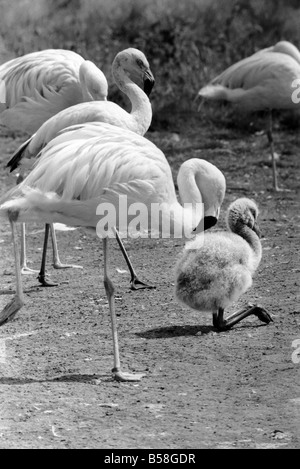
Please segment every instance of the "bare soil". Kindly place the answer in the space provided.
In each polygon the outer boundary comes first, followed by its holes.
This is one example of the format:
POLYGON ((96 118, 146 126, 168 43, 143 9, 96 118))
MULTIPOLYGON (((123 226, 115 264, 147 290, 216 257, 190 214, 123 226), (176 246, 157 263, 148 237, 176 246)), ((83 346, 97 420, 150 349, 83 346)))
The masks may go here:
MULTIPOLYGON (((265 325, 253 317, 245 320, 229 331, 219 333, 213 328, 211 316, 190 310, 177 303, 174 297, 174 265, 184 243, 177 240, 126 240, 126 246, 136 269, 142 279, 156 286, 155 290, 131 291, 125 264, 116 243, 110 242, 110 272, 115 285, 121 360, 124 369, 147 374, 140 383, 120 383, 112 379, 112 342, 108 306, 103 285, 103 259, 101 241, 80 229, 57 232, 61 261, 82 265, 83 269, 54 270, 51 266, 51 252, 49 248, 48 270, 51 280, 60 282, 58 287, 40 288, 35 275, 23 275, 26 304, 13 320, 0 328, 0 448, 200 449, 205 448, 300 448, 300 365, 295 340, 300 344, 299 273, 299 130, 274 129, 275 147, 280 156, 278 167, 280 184, 290 192, 272 192, 272 174, 266 137, 245 129, 216 127, 208 122, 205 126, 187 125, 188 117, 182 116, 175 131, 154 131, 147 134, 165 153, 176 177, 178 166, 189 157, 205 158, 219 167, 227 179, 227 192, 216 231, 225 228, 225 211, 230 202, 243 195, 255 199, 260 207, 260 226, 263 232, 263 258, 252 287, 231 310, 250 302, 262 305, 272 316, 274 322, 265 325)), ((15 279, 10 230, 9 224, 1 222, 0 239, 1 308, 10 300, 15 288, 15 279)), ((2 134, 0 161, 1 194, 15 184, 15 177, 7 174, 5 164, 24 137, 2 134)), ((28 262, 30 267, 39 269, 44 229, 41 225, 27 226, 28 262)))

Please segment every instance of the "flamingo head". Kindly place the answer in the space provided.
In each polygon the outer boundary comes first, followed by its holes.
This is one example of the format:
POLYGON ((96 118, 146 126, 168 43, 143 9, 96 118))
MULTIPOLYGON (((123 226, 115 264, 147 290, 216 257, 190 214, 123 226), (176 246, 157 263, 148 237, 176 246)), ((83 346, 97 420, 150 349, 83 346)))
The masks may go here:
POLYGON ((149 64, 143 52, 137 49, 133 48, 128 48, 118 53, 115 59, 117 66, 121 67, 131 80, 144 90, 148 97, 151 92, 155 82, 155 80, 150 68, 149 64))
POLYGON ((244 197, 237 199, 229 206, 228 211, 227 220, 227 224, 230 230, 234 232, 238 232, 243 225, 248 227, 255 232, 258 237, 261 238, 261 232, 259 226, 257 222, 258 213, 259 213, 256 203, 252 200, 244 197))

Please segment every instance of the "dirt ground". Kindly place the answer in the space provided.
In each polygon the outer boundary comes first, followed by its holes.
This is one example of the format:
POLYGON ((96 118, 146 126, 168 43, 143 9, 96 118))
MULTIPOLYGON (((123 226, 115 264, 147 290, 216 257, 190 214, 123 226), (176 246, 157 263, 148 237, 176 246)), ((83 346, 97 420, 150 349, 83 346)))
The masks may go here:
MULTIPOLYGON (((120 383, 112 379, 111 370, 113 363, 110 321, 103 283, 103 261, 101 241, 80 229, 57 232, 61 261, 80 264, 84 269, 54 270, 51 266, 51 250, 48 255, 50 278, 61 283, 55 288, 41 288, 34 275, 23 276, 26 304, 13 320, 0 328, 0 448, 63 448, 142 449, 300 448, 300 354, 297 350, 300 346, 299 271, 299 130, 274 129, 276 150, 280 155, 278 166, 280 184, 290 192, 272 192, 272 174, 266 137, 246 130, 219 128, 207 122, 207 126, 182 126, 180 132, 151 132, 146 135, 164 151, 175 175, 181 163, 189 157, 205 158, 225 172, 227 192, 216 231, 225 228, 225 210, 235 198, 246 196, 256 200, 260 208, 260 226, 263 233, 263 258, 251 288, 232 309, 249 302, 261 304, 272 316, 274 322, 265 325, 253 317, 245 320, 229 331, 219 333, 213 328, 211 315, 191 311, 177 303, 174 297, 174 265, 184 242, 176 240, 126 240, 126 246, 136 269, 142 279, 156 286, 155 290, 130 291, 126 267, 116 244, 110 243, 110 271, 115 285, 121 360, 124 369, 147 374, 140 383, 120 383)), ((13 257, 9 224, 1 222, 0 240, 1 308, 9 301, 15 288, 13 257)), ((2 132, 0 162, 1 194, 15 184, 15 177, 7 175, 5 164, 23 138, 9 136, 2 132)), ((42 225, 30 225, 28 229, 28 261, 30 267, 39 269, 43 235, 42 225)), ((181 122, 189 122, 184 115, 181 122)))

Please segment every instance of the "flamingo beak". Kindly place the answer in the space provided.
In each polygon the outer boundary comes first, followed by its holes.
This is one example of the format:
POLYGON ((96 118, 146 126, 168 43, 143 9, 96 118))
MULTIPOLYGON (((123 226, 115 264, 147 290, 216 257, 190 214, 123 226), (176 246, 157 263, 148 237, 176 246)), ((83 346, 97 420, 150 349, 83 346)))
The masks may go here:
POLYGON ((217 224, 218 218, 214 216, 205 216, 200 222, 197 227, 193 229, 193 233, 196 234, 198 234, 211 228, 217 224))
POLYGON ((153 75, 149 68, 148 70, 145 71, 143 79, 143 87, 144 91, 148 97, 149 97, 155 83, 155 80, 153 75))
POLYGON ((207 230, 211 228, 217 224, 218 218, 214 216, 205 216, 204 219, 204 230, 207 230))

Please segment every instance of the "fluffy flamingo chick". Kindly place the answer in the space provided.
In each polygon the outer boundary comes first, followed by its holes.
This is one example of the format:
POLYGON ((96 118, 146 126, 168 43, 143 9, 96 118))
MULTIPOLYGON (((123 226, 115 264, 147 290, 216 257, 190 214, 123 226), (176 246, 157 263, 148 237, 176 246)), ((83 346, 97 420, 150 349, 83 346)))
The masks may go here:
POLYGON ((259 265, 262 255, 262 251, 260 239, 260 232, 257 222, 258 208, 254 201, 247 198, 239 198, 229 206, 227 216, 227 223, 229 231, 207 232, 187 244, 177 263, 175 287, 177 299, 181 302, 193 309, 205 312, 213 312, 213 325, 220 330, 228 329, 243 319, 251 315, 257 316, 262 322, 269 323, 273 318, 260 306, 248 306, 224 318, 224 312, 231 304, 239 299, 252 285, 252 277, 259 265))

